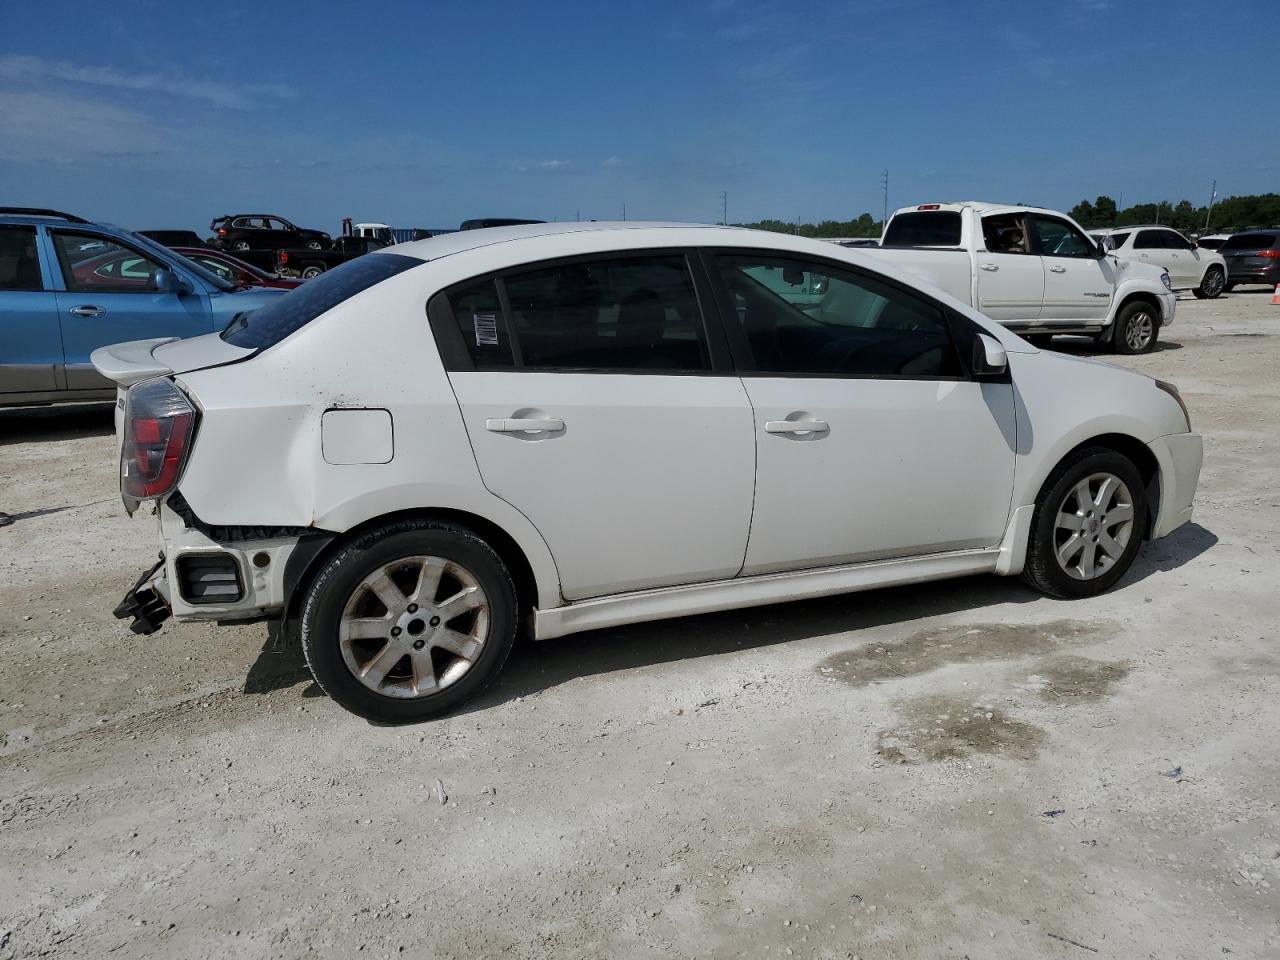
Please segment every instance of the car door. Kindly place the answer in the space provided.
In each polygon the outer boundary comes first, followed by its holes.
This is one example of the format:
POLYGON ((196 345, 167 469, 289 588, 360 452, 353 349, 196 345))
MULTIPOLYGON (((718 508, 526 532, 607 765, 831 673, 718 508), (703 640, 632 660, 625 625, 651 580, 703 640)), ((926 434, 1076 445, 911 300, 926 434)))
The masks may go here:
POLYGON ((1040 316, 1044 292, 1045 277, 1041 259, 1032 250, 1025 214, 1017 212, 989 215, 982 218, 982 247, 976 250, 975 258, 977 289, 976 308, 998 323, 1034 321, 1040 316))
POLYGON ((1099 256, 1099 246, 1068 221, 1041 213, 1033 213, 1028 215, 1034 248, 1040 256, 1044 271, 1044 301, 1040 318, 1047 321, 1070 321, 1083 324, 1100 324, 1109 314, 1115 286, 1115 267, 1111 257, 1099 256))
POLYGON ((1162 231, 1165 245, 1170 252, 1175 267, 1170 269, 1171 283, 1175 289, 1195 288, 1199 286, 1204 265, 1197 247, 1179 232, 1171 229, 1162 231))
POLYGON ((722 344, 715 360, 686 254, 678 250, 568 259, 467 282, 434 297, 429 311, 486 489, 523 512, 546 540, 558 568, 563 596, 572 600, 634 590, 734 577, 742 566, 751 514, 755 455, 751 408, 741 381, 734 376, 722 344))
POLYGON ((182 338, 211 333, 212 319, 206 293, 195 290, 183 293, 159 291, 156 284, 156 272, 167 267, 144 252, 109 236, 81 230, 50 229, 50 239, 59 270, 58 281, 62 289, 56 294, 68 389, 91 389, 111 385, 90 364, 89 355, 98 347, 124 341, 169 336, 182 338))
POLYGON ((267 246, 273 249, 286 248, 294 248, 304 246, 299 239, 296 228, 279 218, 264 218, 263 222, 267 227, 267 246))
POLYGON ((50 289, 41 267, 38 231, 34 226, 0 225, 0 403, 4 394, 52 391, 59 387, 57 374, 63 362, 62 344, 58 321, 56 294, 50 289))
POLYGON ((946 310, 908 287, 846 265, 779 252, 725 250, 709 255, 734 353, 754 412, 756 447, 756 486, 744 575, 988 547, 1000 542, 1009 516, 1014 467, 1015 421, 1012 383, 975 383, 964 371, 946 310), (818 303, 807 302, 812 289, 824 291, 818 303))

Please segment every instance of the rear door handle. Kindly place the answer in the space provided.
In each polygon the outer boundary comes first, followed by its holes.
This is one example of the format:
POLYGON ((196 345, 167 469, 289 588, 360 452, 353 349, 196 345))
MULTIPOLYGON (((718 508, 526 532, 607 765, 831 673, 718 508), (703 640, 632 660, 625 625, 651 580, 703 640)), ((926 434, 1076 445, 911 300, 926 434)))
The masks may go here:
POLYGON ((510 418, 496 419, 491 418, 485 420, 485 427, 487 431, 499 433, 540 432, 555 432, 564 430, 565 426, 563 420, 556 418, 510 418))
POLYGON ((993 263, 982 263, 979 268, 985 271, 993 272, 998 271, 999 267, 993 263))
POLYGON ((1049 267, 1050 272, 1059 273, 1065 273, 1067 269, 1063 266, 1059 265, 1054 265, 1049 267))
POLYGON ((766 433, 775 434, 812 434, 825 433, 829 431, 829 425, 823 420, 783 420, 781 421, 766 421, 764 426, 766 433))
POLYGON ((102 316, 106 314, 106 310, 100 307, 93 305, 81 305, 70 309, 69 313, 76 317, 87 318, 93 318, 102 316))

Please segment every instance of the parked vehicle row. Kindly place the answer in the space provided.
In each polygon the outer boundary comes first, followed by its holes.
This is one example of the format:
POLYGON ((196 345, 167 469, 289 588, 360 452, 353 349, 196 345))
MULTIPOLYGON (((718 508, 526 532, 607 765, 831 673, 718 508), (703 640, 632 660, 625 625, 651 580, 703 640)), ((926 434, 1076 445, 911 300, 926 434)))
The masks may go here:
POLYGON ((1102 345, 1120 353, 1141 353, 1153 349, 1162 327, 1172 323, 1177 305, 1169 273, 1159 266, 1117 258, 1065 214, 1041 208, 973 202, 923 204, 898 210, 887 221, 880 246, 864 248, 866 254, 929 282, 1010 329, 1042 341, 1060 333, 1092 335, 1102 345))
MULTIPOLYGON (((881 252, 735 228, 628 224, 499 227, 395 246, 346 263, 212 334, 178 342, 150 339, 96 350, 97 370, 120 385, 121 487, 127 508, 157 503, 162 555, 115 611, 140 633, 154 632, 166 618, 224 622, 269 617, 298 632, 315 681, 346 709, 393 723, 434 716, 469 700, 499 672, 523 623, 538 639, 621 624, 975 573, 1021 574, 1037 589, 1062 598, 1092 596, 1118 581, 1149 537, 1162 537, 1190 519, 1202 448, 1175 388, 1130 370, 1039 350, 959 299, 886 262, 881 252)), ((1014 217, 1044 242, 1038 213, 1024 209, 1014 217)), ((1020 264, 1069 254, 1031 250, 1020 264)), ((1107 300, 1128 297, 1119 283, 1107 300)))
POLYGON ((0 351, 0 406, 113 398, 115 386, 96 372, 89 360, 91 352, 102 345, 142 337, 190 338, 224 328, 233 317, 256 309, 285 292, 264 287, 243 288, 144 236, 48 209, 0 207, 0 351))

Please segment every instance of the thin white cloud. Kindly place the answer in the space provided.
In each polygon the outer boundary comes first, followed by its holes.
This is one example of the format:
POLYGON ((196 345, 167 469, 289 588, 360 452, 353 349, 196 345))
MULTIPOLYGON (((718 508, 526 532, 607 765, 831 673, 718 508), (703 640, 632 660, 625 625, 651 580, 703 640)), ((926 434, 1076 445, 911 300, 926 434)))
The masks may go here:
POLYGON ((29 55, 0 54, 0 79, 41 85, 53 82, 163 95, 196 101, 223 108, 241 109, 292 98, 293 90, 278 84, 232 84, 219 81, 195 79, 174 74, 128 72, 109 66, 81 65, 29 55))
POLYGON ((0 89, 0 116, 5 116, 8 133, 0 139, 0 159, 25 163, 66 163, 93 159, 154 156, 168 153, 172 148, 157 125, 147 116, 131 109, 108 103, 51 93, 0 89))

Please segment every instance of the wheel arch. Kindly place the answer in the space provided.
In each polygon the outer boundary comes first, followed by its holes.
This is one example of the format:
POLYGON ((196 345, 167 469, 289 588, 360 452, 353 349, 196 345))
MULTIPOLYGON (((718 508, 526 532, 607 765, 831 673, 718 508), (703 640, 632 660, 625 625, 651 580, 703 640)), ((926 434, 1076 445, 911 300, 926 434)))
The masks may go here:
POLYGON ((1055 460, 1039 483, 1036 493, 1036 502, 1041 496, 1048 481, 1062 464, 1083 449, 1089 447, 1100 447, 1110 449, 1124 456, 1133 463, 1143 480, 1146 505, 1146 516, 1142 531, 1143 539, 1149 539, 1159 513, 1161 491, 1160 486, 1160 468, 1158 460, 1146 443, 1129 434, 1111 432, 1094 435, 1076 444, 1055 460))
MULTIPOLYGON (((347 544, 369 531, 394 522, 409 520, 431 520, 449 522, 467 528, 486 542, 500 557, 510 573, 516 588, 520 617, 524 616, 539 604, 540 594, 546 594, 547 584, 540 584, 528 554, 513 535, 493 520, 463 509, 438 507, 397 510, 369 518, 340 533, 321 531, 305 536, 291 555, 284 576, 284 605, 283 616, 286 621, 296 621, 308 586, 327 560, 347 544)), ((552 588, 558 593, 558 579, 552 588)))
POLYGON ((1163 326, 1167 322, 1160 296, 1155 293, 1141 289, 1126 292, 1119 300, 1112 316, 1113 325, 1118 319, 1121 312, 1130 305, 1136 302, 1142 302, 1152 308, 1160 319, 1160 325, 1163 326))

